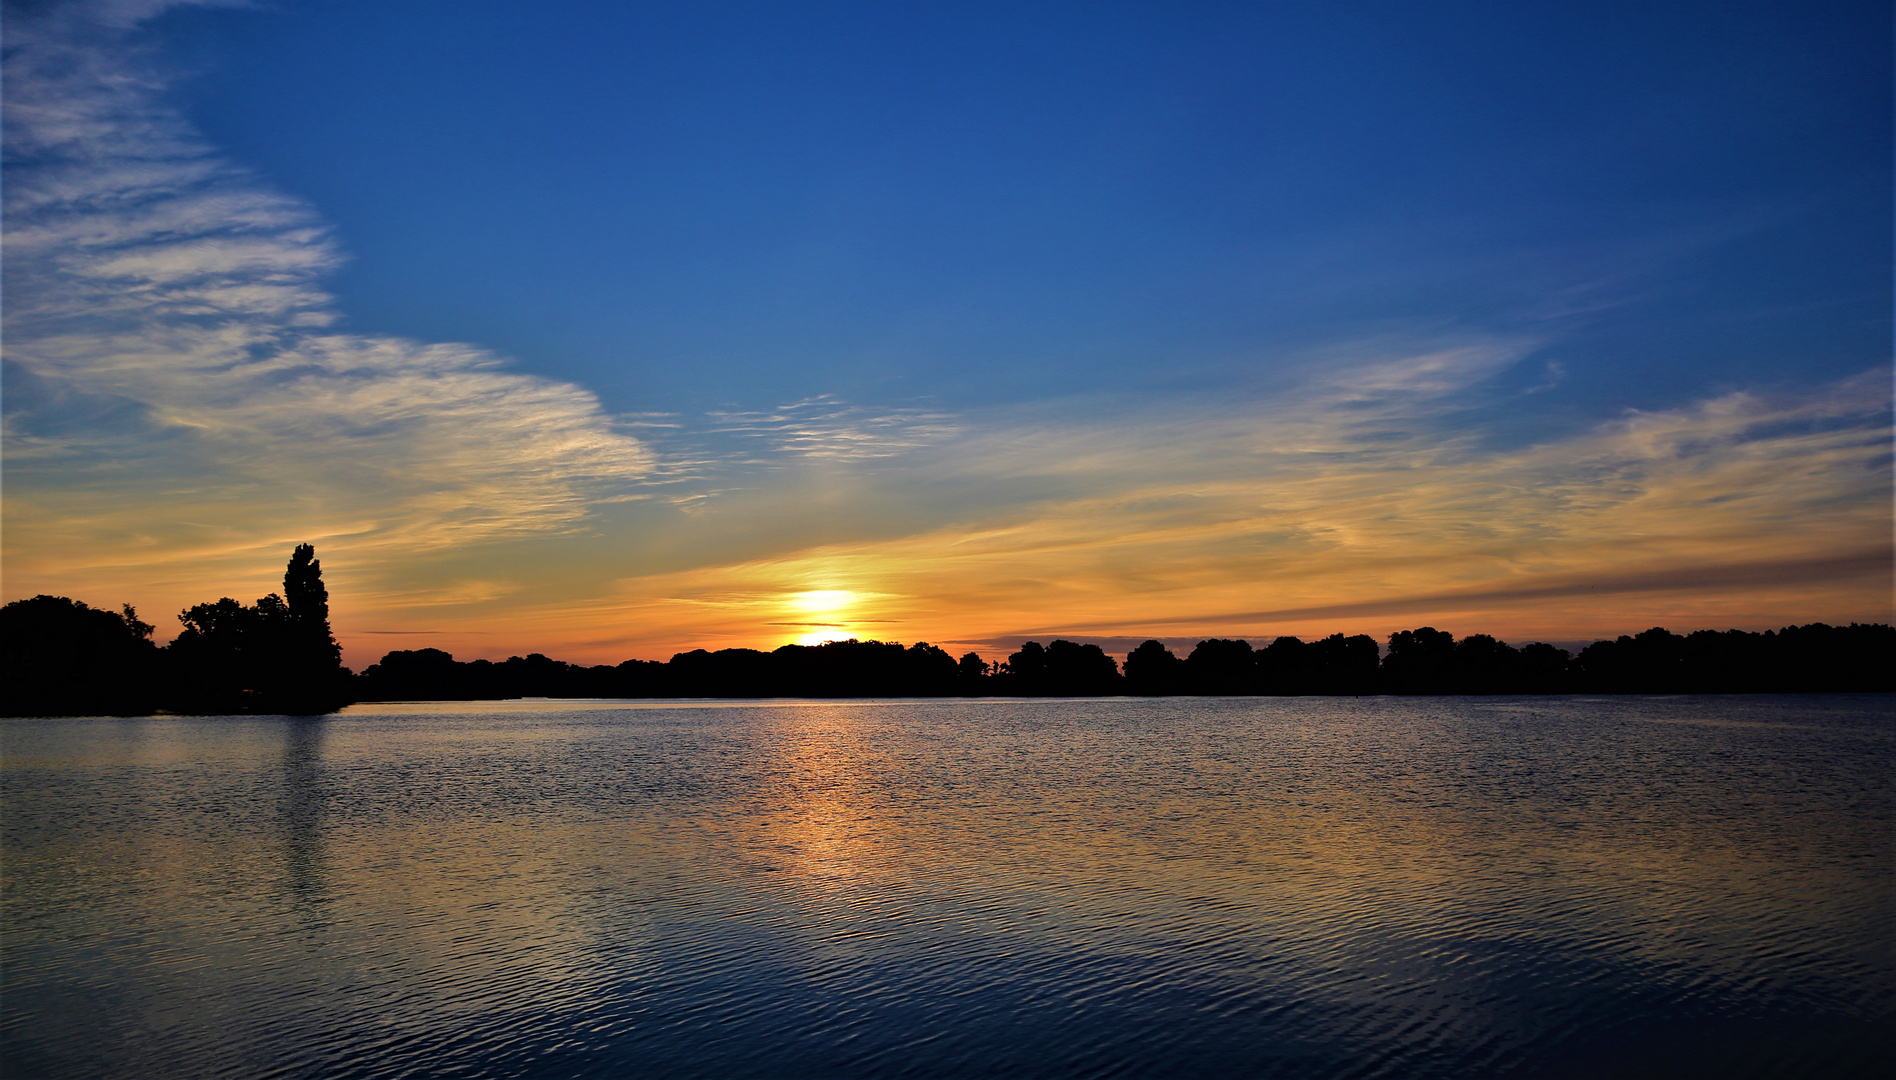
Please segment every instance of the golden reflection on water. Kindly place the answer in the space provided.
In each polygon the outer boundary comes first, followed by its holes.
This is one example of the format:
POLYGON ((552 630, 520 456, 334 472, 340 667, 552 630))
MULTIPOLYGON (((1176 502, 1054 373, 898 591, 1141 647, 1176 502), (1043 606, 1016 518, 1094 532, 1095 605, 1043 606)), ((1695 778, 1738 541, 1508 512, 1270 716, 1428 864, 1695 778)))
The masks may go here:
MULTIPOLYGON (((1039 1015, 1045 1038, 1176 1040, 1182 1027, 1271 1007, 1392 1075, 1454 1075, 1596 1026, 1688 1000, 1764 1002, 1785 1015, 1861 1017, 1892 987, 1886 937, 1890 882, 1885 724, 1796 716, 1788 728, 1729 704, 1700 725, 1656 724, 1619 706, 1383 702, 889 702, 399 707, 326 719, 55 721, 6 728, 7 1029, 60 1060, 220 1069, 287 1045, 317 1063, 327 1047, 488 1027, 523 1045, 559 1018, 592 1017, 578 1044, 686 1053, 660 1033, 716 1022, 761 1062, 767 1046, 896 1039, 915 1024, 978 1059, 998 1026, 1039 1015), (92 1034, 98 994, 120 1003, 105 1036, 92 1034)), ((1202 1037, 1256 1040, 1217 1021, 1202 1037)))
POLYGON ((793 805, 784 806, 780 817, 759 819, 760 834, 751 843, 773 847, 786 853, 780 869, 819 881, 873 874, 872 848, 877 836, 897 825, 885 818, 878 819, 863 786, 864 764, 858 742, 860 734, 849 709, 810 709, 794 714, 795 728, 787 737, 783 760, 790 789, 798 796, 793 805))

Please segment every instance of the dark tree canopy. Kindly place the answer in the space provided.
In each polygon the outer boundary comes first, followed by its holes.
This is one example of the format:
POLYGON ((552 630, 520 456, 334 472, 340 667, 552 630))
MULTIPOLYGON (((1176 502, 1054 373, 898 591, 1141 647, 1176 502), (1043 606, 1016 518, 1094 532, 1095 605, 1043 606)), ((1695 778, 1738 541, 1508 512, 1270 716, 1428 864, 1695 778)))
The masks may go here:
POLYGON ((1224 639, 1206 639, 1197 645, 1185 660, 1187 677, 1198 693, 1213 694, 1243 694, 1256 693, 1256 659, 1249 641, 1224 639))
POLYGON ((1058 638, 1048 646, 1045 655, 1045 692, 1066 696, 1110 694, 1121 692, 1121 680, 1117 665, 1097 644, 1081 644, 1058 638))
POLYGON ((1004 671, 990 678, 996 685, 991 692, 1006 694, 1079 696, 1120 693, 1122 684, 1117 665, 1099 646, 1057 639, 1044 647, 1034 641, 1024 642, 1020 650, 1010 655, 1004 671))
POLYGON ((1455 662, 1455 639, 1452 634, 1427 626, 1390 635, 1388 653, 1383 662, 1384 686, 1393 692, 1423 694, 1449 692, 1453 682, 1452 675, 1455 662))
POLYGON ((1147 640, 1129 653, 1124 664, 1124 674, 1128 693, 1142 695, 1160 695, 1176 693, 1181 688, 1184 675, 1179 659, 1158 640, 1147 640))
POLYGON ((1364 635, 1349 636, 1335 634, 1314 642, 1306 643, 1293 636, 1278 637, 1271 645, 1255 654, 1258 692, 1273 694, 1360 694, 1377 692, 1380 651, 1374 639, 1364 635))
POLYGON ((139 620, 130 604, 118 612, 96 609, 68 598, 42 594, 0 607, 0 671, 4 677, 4 702, 0 704, 0 715, 134 715, 152 712, 159 698, 157 683, 159 652, 151 640, 154 627, 139 620))
POLYGON ((1036 692, 1045 684, 1046 672, 1046 651, 1037 641, 1026 641, 1021 649, 1009 655, 1007 663, 1008 675, 1014 685, 1015 692, 1036 692))

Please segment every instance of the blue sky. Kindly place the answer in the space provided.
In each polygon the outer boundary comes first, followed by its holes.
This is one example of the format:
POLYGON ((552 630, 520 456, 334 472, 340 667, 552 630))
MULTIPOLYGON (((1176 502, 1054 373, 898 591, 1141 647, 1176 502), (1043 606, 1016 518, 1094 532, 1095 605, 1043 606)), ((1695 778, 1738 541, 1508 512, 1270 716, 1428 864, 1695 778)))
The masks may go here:
POLYGON ((1564 418, 1678 402, 1716 385, 1836 377, 1887 357, 1890 283, 1888 12, 1883 5, 1514 5, 545 4, 317 3, 170 15, 162 36, 203 71, 180 95, 211 139, 332 220, 350 261, 331 283, 352 325, 429 340, 475 340, 536 370, 585 383, 615 410, 762 406, 815 393, 964 406, 1102 390, 1142 394, 1249 386, 1299 348, 1377 332, 1526 334, 1539 340, 1513 381, 1533 383, 1557 359, 1567 385, 1535 406, 1564 418))
POLYGON ((6 589, 166 607, 268 583, 289 543, 316 540, 331 570, 352 663, 412 636, 491 656, 532 647, 592 660, 843 633, 1002 648, 1028 634, 1093 638, 1390 630, 1424 621, 1527 638, 1890 614, 1891 16, 1886 5, 1538 5, 271 3, 240 6, 100 0, 8 8, 6 589))

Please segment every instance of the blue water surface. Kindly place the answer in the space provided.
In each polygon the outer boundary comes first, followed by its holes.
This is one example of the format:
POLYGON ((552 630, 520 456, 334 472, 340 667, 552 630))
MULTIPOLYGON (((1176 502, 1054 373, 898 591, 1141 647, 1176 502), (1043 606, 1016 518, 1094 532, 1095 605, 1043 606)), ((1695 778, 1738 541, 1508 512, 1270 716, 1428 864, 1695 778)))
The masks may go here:
POLYGON ((1896 991, 1892 759, 1896 698, 1792 697, 967 700, 727 703, 547 701, 357 706, 338 716, 11 720, 1 722, 0 1064, 6 1077, 1640 1077, 1878 1076, 1890 1058, 1896 991))

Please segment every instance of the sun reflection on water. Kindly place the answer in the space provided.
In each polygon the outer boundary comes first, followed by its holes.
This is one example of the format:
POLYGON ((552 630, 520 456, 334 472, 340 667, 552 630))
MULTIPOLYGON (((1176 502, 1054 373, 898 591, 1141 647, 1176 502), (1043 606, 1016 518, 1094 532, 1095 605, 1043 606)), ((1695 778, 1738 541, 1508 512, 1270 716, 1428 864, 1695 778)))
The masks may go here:
POLYGON ((1678 1050, 1777 1064, 1868 1047, 1894 976, 1883 956, 1887 801, 1876 799, 1891 738, 1883 702, 1248 700, 445 704, 370 706, 317 722, 268 717, 20 722, 4 728, 10 903, 8 1052, 71 1065, 64 1074, 180 1076, 243 1073, 266 1044, 284 1072, 396 1077, 430 1070, 537 1076, 656 1071, 686 1076, 906 1072, 920 1038, 984 1072, 1008 1071, 1022 1046, 1060 1062, 1102 1048, 1129 1073, 1160 1074, 1181 1060, 1210 1075, 1247 1052, 1305 1076, 1471 1076, 1508 1054, 1528 1073, 1565 1054, 1588 1076, 1627 1073, 1616 1049, 1629 1028, 1678 1050), (194 1023, 136 1039, 143 1016, 186 1012, 194 1023), (1706 1027, 1745 1009, 1776 1019, 1746 1028, 1706 1027))

